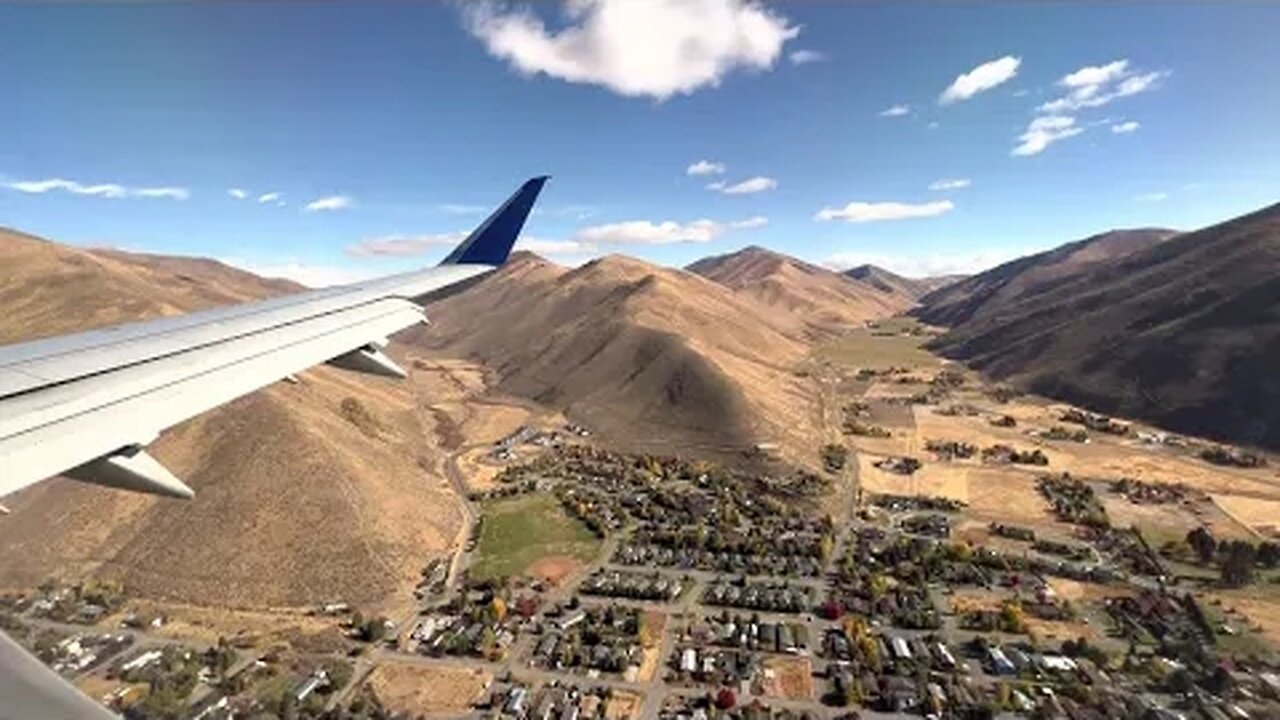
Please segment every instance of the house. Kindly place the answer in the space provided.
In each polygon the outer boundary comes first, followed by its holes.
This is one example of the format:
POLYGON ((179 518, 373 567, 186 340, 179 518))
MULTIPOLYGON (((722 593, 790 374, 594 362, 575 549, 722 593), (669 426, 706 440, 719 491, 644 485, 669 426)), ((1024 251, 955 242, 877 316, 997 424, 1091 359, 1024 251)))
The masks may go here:
POLYGON ((680 670, 684 672, 693 672, 697 666, 697 658, 696 651, 692 648, 686 648, 682 653, 680 663, 680 670))
POLYGON ((558 623, 561 630, 567 630, 583 622, 586 618, 587 614, 585 610, 579 609, 562 618, 558 623))
POLYGON ((294 691, 294 697, 299 702, 303 701, 315 691, 320 688, 328 685, 329 680, 327 674, 324 670, 318 670, 296 687, 294 691))
POLYGON ((504 705, 504 713, 518 716, 523 714, 528 690, 522 686, 516 686, 511 689, 504 705))
POLYGON ((1012 675, 1016 673, 1015 667, 1002 650, 997 647, 991 647, 988 651, 988 663, 993 674, 1000 675, 1012 675))
POLYGON ((896 636, 891 639, 891 643, 894 656, 899 659, 911 659, 912 654, 905 640, 900 636, 896 636))

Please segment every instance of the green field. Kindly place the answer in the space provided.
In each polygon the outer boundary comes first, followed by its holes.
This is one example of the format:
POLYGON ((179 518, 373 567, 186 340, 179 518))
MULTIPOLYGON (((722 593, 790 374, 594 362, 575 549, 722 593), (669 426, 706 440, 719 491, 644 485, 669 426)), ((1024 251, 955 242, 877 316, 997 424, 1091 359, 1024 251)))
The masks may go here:
POLYGON ((886 333, 899 333, 919 326, 912 318, 890 318, 879 322, 877 328, 859 328, 851 331, 842 337, 819 347, 815 352, 818 360, 848 369, 857 368, 885 369, 891 366, 927 369, 938 368, 941 364, 940 359, 921 347, 930 338, 926 336, 890 335, 886 333))
POLYGON ((516 497, 490 501, 483 504, 483 525, 477 548, 478 559, 470 570, 470 578, 481 580, 514 576, 523 573, 538 560, 549 557, 568 556, 585 562, 595 558, 601 544, 598 538, 579 521, 567 515, 556 498, 548 494, 535 493, 516 497))

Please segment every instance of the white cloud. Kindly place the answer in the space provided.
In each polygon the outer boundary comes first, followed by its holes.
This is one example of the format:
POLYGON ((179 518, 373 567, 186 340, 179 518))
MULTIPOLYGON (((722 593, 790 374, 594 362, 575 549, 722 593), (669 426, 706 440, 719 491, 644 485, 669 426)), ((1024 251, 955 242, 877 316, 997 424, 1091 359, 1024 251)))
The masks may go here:
POLYGON ((725 76, 737 68, 770 70, 782 54, 784 44, 798 35, 801 28, 753 1, 743 0, 687 0, 683 2, 636 2, 632 0, 568 0, 564 5, 565 25, 557 30, 549 29, 531 8, 506 9, 487 2, 470 6, 467 12, 468 30, 483 42, 491 55, 505 60, 523 74, 543 74, 573 83, 600 85, 627 97, 649 96, 660 100, 718 85, 725 76))
POLYGON ((271 203, 280 201, 282 196, 280 192, 271 192, 260 195, 257 199, 257 202, 261 204, 271 203))
POLYGON ((939 127, 939 123, 935 121, 931 121, 926 127, 930 130, 935 130, 939 127))
POLYGON ((895 104, 878 113, 879 116, 884 117, 898 117, 908 115, 910 112, 910 107, 904 104, 895 104))
POLYGON ((593 252, 597 249, 593 245, 573 240, 559 240, 530 237, 521 237, 515 245, 513 249, 527 251, 542 255, 579 255, 593 252))
POLYGON ((1019 138, 1019 144, 1011 151, 1014 156, 1031 156, 1041 152, 1050 145, 1058 141, 1078 135, 1084 132, 1084 128, 1077 125, 1074 117, 1050 115, 1033 119, 1026 130, 1019 138))
POLYGON ((720 188, 720 191, 726 194, 752 194, 774 189, 778 186, 776 179, 762 176, 758 176, 738 183, 720 188))
POLYGON ((705 188, 708 190, 717 191, 721 191, 726 187, 726 183, 723 181, 715 181, 706 185, 705 188))
POLYGON ((955 205, 950 201, 944 200, 917 204, 894 202, 851 202, 840 208, 824 208, 814 215, 814 220, 821 221, 842 220, 852 223, 898 220, 939 216, 952 210, 955 205))
POLYGON ((1126 58, 1098 66, 1086 66, 1061 78, 1057 83, 1067 90, 1066 94, 1039 106, 1038 111, 1051 114, 1104 106, 1117 99, 1138 94, 1154 88, 1158 81, 1170 73, 1157 71, 1135 74, 1126 58))
POLYGON ((1168 193, 1164 192, 1153 192, 1138 195, 1134 199, 1140 202, 1162 202, 1168 198, 1168 193))
POLYGON ((333 211, 352 208, 355 202, 349 196, 328 196, 313 201, 307 204, 304 208, 304 212, 333 211))
POLYGON ((764 216, 754 216, 743 220, 731 222, 729 226, 735 229, 750 229, 762 227, 768 224, 768 218, 764 216))
POLYGON ((55 191, 60 191, 78 195, 115 199, 130 197, 151 198, 162 198, 185 200, 191 196, 187 189, 178 187, 159 187, 129 188, 116 183, 84 184, 76 181, 59 178, 34 181, 15 181, 6 184, 11 189, 30 194, 42 194, 55 191))
POLYGON ((436 206, 438 210, 447 214, 462 215, 476 215, 483 214, 490 209, 483 205, 444 203, 436 206))
POLYGON ((725 165, 719 162, 704 160, 700 160, 686 167, 686 174, 692 176, 715 175, 720 175, 724 173, 726 169, 725 165))
POLYGON ((811 49, 802 49, 791 52, 788 57, 790 61, 793 65, 800 65, 817 62, 824 61, 826 58, 825 54, 811 49))
POLYGON ((966 178, 958 178, 954 179, 941 179, 929 184, 928 189, 935 191, 943 191, 967 188, 972 184, 970 179, 966 178))
POLYGON ((227 191, 229 196, 239 200, 243 200, 248 198, 248 194, 245 190, 238 188, 232 188, 227 191))
POLYGON ((1111 132, 1115 134, 1127 134, 1135 132, 1140 129, 1141 126, 1139 122, 1135 121, 1128 121, 1111 125, 1111 132))
POLYGON ((385 271, 375 268, 363 268, 348 266, 334 266, 313 264, 291 259, 275 261, 256 261, 233 258, 221 258, 221 262, 245 270, 261 277, 289 279, 311 288, 319 288, 363 281, 382 275, 385 271))
POLYGON ((970 275, 989 269, 1027 254, 1020 250, 983 250, 974 252, 950 253, 933 253, 917 255, 868 252, 845 252, 837 253, 826 259, 823 264, 835 270, 844 270, 864 264, 873 264, 906 277, 934 277, 946 275, 970 275))
POLYGON ((167 198, 179 200, 185 200, 189 198, 190 194, 188 190, 184 188, 172 187, 159 187, 155 188, 139 188, 130 191, 130 194, 138 197, 151 198, 167 198))
POLYGON ((708 242, 725 232, 725 225, 706 219, 701 219, 686 223, 668 221, 656 223, 646 220, 636 220, 585 227, 575 232, 572 239, 576 241, 593 245, 602 244, 656 244, 699 243, 708 242))
POLYGON ((453 247, 467 237, 467 232, 459 231, 448 233, 405 235, 398 234, 366 238, 346 247, 345 251, 348 255, 365 257, 378 256, 405 257, 424 254, 437 247, 453 247))
POLYGON ((966 73, 957 76, 939 97, 939 103, 944 105, 959 101, 967 100, 977 94, 996 87, 1016 76, 1022 59, 1012 56, 1006 56, 987 62, 966 73))

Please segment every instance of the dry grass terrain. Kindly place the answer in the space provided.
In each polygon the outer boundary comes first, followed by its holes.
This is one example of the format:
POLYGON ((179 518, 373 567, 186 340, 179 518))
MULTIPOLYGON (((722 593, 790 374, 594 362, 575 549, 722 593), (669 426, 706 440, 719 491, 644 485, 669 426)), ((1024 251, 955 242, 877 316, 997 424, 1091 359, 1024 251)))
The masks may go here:
POLYGON ((774 656, 769 656, 764 660, 765 678, 762 682, 764 695, 793 700, 811 700, 815 698, 812 663, 806 658, 774 656))
POLYGON ((492 680, 491 674, 476 669, 427 666, 387 662, 376 667, 366 680, 366 685, 387 710, 412 716, 454 716, 464 714, 484 694, 492 680))
MULTIPOLYGON (((376 610, 403 602, 427 559, 450 548, 461 519, 458 500, 442 480, 422 468, 432 466, 432 419, 421 417, 407 385, 324 368, 305 373, 299 385, 278 384, 173 428, 152 446, 155 455, 197 491, 191 502, 161 499, 60 480, 43 483, 5 499, 14 512, 0 526, 5 561, 0 567, 0 588, 26 588, 51 577, 70 580, 89 575, 122 579, 130 593, 155 600, 236 608, 280 608, 343 600, 376 610)), ((269 281, 208 261, 84 251, 14 234, 0 235, 0 295, 8 309, 0 321, 0 339, 6 341, 203 308, 297 289, 292 283, 269 281)))

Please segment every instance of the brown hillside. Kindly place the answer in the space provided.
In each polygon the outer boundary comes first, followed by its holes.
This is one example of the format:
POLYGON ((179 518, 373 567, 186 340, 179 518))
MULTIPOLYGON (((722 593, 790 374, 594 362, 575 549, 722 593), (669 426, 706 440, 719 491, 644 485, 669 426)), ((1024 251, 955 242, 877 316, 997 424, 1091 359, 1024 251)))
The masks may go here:
POLYGON ((887 294, 905 297, 915 301, 929 293, 963 279, 964 275, 952 275, 918 278, 905 277, 875 265, 865 264, 844 271, 843 275, 875 288, 887 294))
MULTIPOLYGON (((151 598, 240 607, 294 606, 339 598, 371 607, 406 597, 425 559, 449 547, 460 521, 456 498, 436 475, 423 471, 434 459, 409 384, 367 378, 331 369, 317 369, 303 375, 301 385, 278 384, 171 429, 153 446, 154 454, 195 489, 196 499, 184 503, 58 480, 42 483, 5 499, 14 512, 0 523, 0 587, 23 587, 51 577, 76 578, 91 574, 121 578, 132 591, 151 598), (354 424, 343 402, 355 403, 373 420, 354 424)), ((15 233, 0 234, 0 299, 10 311, 0 317, 0 335, 6 342, 239 301, 296 288, 291 282, 267 280, 209 261, 75 249, 15 233)))
POLYGON ((1183 432, 1280 448, 1280 259, 1280 204, 1264 210, 1134 251, 1118 259, 1090 263, 1072 276, 1041 285, 1038 291, 991 305, 941 338, 937 346, 946 354, 969 362, 995 376, 1013 378, 1036 391, 1081 403, 1105 412, 1144 418, 1183 432))
POLYGON ((1131 253, 1149 248, 1167 240, 1177 234, 1174 230, 1150 228, 1107 232, 1041 253, 1017 259, 935 290, 920 298, 921 307, 913 312, 928 324, 954 326, 988 314, 994 314, 1024 298, 1033 297, 1080 277, 1086 276, 1094 269, 1117 261, 1131 253))
POLYGON ((609 255, 572 270, 524 254, 472 288, 427 307, 434 324, 428 331, 410 331, 413 341, 480 359, 500 375, 502 389, 557 407, 621 445, 642 449, 709 451, 738 450, 758 440, 780 441, 792 448, 812 444, 813 409, 802 380, 792 372, 807 354, 804 325, 791 314, 766 306, 691 273, 656 266, 631 258, 609 255))
POLYGON ((826 269, 755 246, 730 254, 705 258, 690 265, 688 270, 755 299, 763 304, 793 313, 818 332, 834 332, 861 324, 867 320, 885 317, 899 313, 913 305, 915 298, 895 292, 887 292, 826 269))

